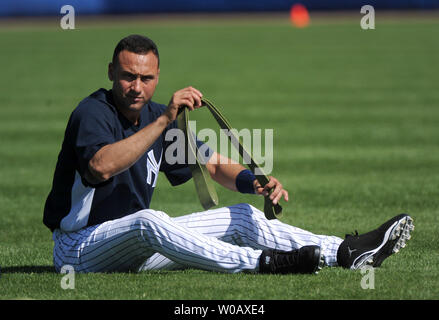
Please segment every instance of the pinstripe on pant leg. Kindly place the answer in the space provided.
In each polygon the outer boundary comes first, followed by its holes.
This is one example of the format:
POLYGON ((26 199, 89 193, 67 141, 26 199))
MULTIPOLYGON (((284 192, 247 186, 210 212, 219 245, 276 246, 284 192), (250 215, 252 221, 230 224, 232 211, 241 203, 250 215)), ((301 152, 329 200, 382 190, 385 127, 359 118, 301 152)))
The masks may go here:
MULTIPOLYGON (((267 246, 271 246, 272 243, 276 243, 275 249, 287 251, 309 245, 317 245, 321 247, 325 259, 325 263, 329 266, 337 266, 337 251, 339 246, 343 240, 337 236, 317 235, 305 230, 283 223, 278 220, 267 220, 263 212, 252 206, 248 205, 253 214, 252 217, 261 232, 258 241, 259 246, 255 246, 261 248, 267 246)), ((239 205, 230 210, 239 212, 246 211, 246 205, 239 205)))
POLYGON ((343 240, 340 237, 324 235, 317 235, 310 232, 284 223, 276 219, 272 220, 268 220, 263 212, 253 206, 246 204, 239 204, 230 207, 231 215, 232 220, 241 221, 235 232, 243 234, 242 239, 251 241, 245 244, 252 247, 261 249, 270 248, 286 251, 300 248, 309 245, 317 245, 321 247, 325 259, 325 263, 329 266, 337 266, 337 251, 339 246, 343 240), (244 220, 242 217, 246 217, 244 220), (251 234, 254 234, 252 238, 251 234))
POLYGON ((161 253, 155 253, 142 264, 138 270, 138 271, 159 270, 182 270, 187 268, 187 266, 177 263, 160 254, 161 253))
POLYGON ((135 270, 150 256, 154 253, 138 246, 136 238, 131 231, 131 226, 128 224, 120 224, 116 226, 111 221, 98 226, 89 227, 76 232, 70 232, 68 233, 57 230, 54 233, 55 246, 54 247, 54 262, 57 272, 64 265, 69 265, 73 266, 76 272, 95 272, 128 271, 135 270))
POLYGON ((243 248, 223 242, 215 238, 196 233, 176 223, 168 216, 162 212, 151 210, 143 210, 134 214, 115 220, 106 222, 97 227, 90 227, 79 232, 67 233, 57 232, 55 250, 59 260, 71 262, 77 272, 123 271, 139 268, 141 263, 157 252, 180 264, 203 269, 222 272, 237 272, 257 269, 259 258, 261 251, 248 248, 243 248), (63 242, 66 237, 76 238, 75 246, 63 242))
MULTIPOLYGON (((269 248, 287 251, 299 248, 306 245, 319 245, 322 249, 323 253, 325 257, 325 261, 328 266, 337 266, 336 256, 337 251, 342 239, 336 236, 318 235, 284 223, 278 220, 267 220, 261 211, 248 204, 239 204, 234 206, 215 209, 178 217, 172 219, 176 222, 196 232, 215 237, 223 241, 240 246, 248 246, 257 249, 265 249, 269 248)), ((175 264, 161 256, 161 260, 148 259, 142 267, 143 270, 157 269, 160 268, 172 269, 182 267, 175 264)))

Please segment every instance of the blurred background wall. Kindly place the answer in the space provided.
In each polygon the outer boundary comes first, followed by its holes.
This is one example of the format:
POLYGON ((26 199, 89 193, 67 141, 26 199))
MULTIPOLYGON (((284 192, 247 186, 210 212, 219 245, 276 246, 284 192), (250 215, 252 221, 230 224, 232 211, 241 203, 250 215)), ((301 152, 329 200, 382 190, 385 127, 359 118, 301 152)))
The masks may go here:
POLYGON ((281 11, 288 10, 294 3, 300 3, 306 6, 310 10, 358 10, 364 5, 372 5, 376 9, 439 9, 439 0, 325 0, 305 0, 301 1, 287 0, 174 0, 145 0, 143 1, 135 0, 38 0, 0 0, 0 17, 15 16, 47 16, 60 14, 60 8, 64 5, 72 5, 75 9, 75 13, 79 15, 120 14, 172 13, 183 12, 235 12, 281 11))

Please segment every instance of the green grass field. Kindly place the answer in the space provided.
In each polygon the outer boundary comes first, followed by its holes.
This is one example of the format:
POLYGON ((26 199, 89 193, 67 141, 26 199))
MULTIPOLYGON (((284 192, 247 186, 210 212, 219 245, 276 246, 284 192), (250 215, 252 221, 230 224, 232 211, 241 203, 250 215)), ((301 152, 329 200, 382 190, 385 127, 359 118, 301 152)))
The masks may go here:
MULTIPOLYGON (((437 299, 439 295, 439 193, 439 92, 438 88, 439 24, 437 20, 396 19, 376 22, 376 30, 363 31, 357 18, 337 23, 323 20, 305 29, 293 29, 286 20, 235 21, 137 23, 76 26, 76 30, 61 30, 56 20, 52 27, 0 28, 0 162, 0 299, 316 299, 437 299), (283 221, 319 234, 333 234, 341 237, 355 230, 365 233, 400 212, 409 212, 414 219, 416 228, 406 248, 375 270, 375 290, 365 290, 361 288, 362 272, 327 267, 317 275, 277 275, 221 274, 195 270, 133 274, 76 274, 74 290, 63 290, 59 284, 63 276, 52 272, 52 234, 42 223, 42 213, 68 117, 80 100, 100 87, 111 87, 105 72, 117 41, 131 33, 146 34, 157 42, 161 56, 161 78, 154 100, 166 104, 173 92, 188 85, 195 86, 218 105, 235 128, 274 128, 274 176, 278 177, 290 193, 292 201, 285 203, 283 221)), ((173 189, 161 175, 151 207, 176 216, 202 210, 191 182, 173 189)), ((262 198, 234 193, 218 186, 221 207, 245 201, 263 209, 262 198)), ((208 127, 210 122, 201 111, 198 119, 208 127)))

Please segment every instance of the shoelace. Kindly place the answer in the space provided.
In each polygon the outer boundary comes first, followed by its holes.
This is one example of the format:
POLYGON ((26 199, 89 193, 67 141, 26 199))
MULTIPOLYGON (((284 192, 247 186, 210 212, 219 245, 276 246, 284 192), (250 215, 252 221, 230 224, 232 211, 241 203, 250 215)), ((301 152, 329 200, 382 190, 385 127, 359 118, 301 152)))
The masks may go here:
POLYGON ((286 269, 290 270, 292 265, 293 267, 297 262, 297 251, 293 254, 284 252, 278 252, 275 256, 275 264, 277 268, 277 271, 280 272, 286 271, 286 269))
POLYGON ((345 235, 345 239, 349 237, 358 237, 359 235, 358 231, 356 229, 355 232, 350 233, 352 234, 347 234, 345 235))

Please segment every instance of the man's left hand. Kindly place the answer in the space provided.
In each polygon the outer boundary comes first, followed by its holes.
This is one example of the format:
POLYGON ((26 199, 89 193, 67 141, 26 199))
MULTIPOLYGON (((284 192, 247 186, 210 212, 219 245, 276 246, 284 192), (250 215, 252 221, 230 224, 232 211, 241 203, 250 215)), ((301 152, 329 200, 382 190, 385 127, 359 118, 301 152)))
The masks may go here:
POLYGON ((274 205, 276 205, 282 197, 288 202, 289 198, 288 195, 288 191, 284 189, 283 188, 282 184, 275 178, 271 176, 269 176, 269 181, 265 186, 261 186, 260 184, 256 179, 253 183, 255 189, 255 193, 261 195, 265 196, 269 196, 270 199, 274 205), (271 189, 272 191, 270 195, 270 193, 271 189))

